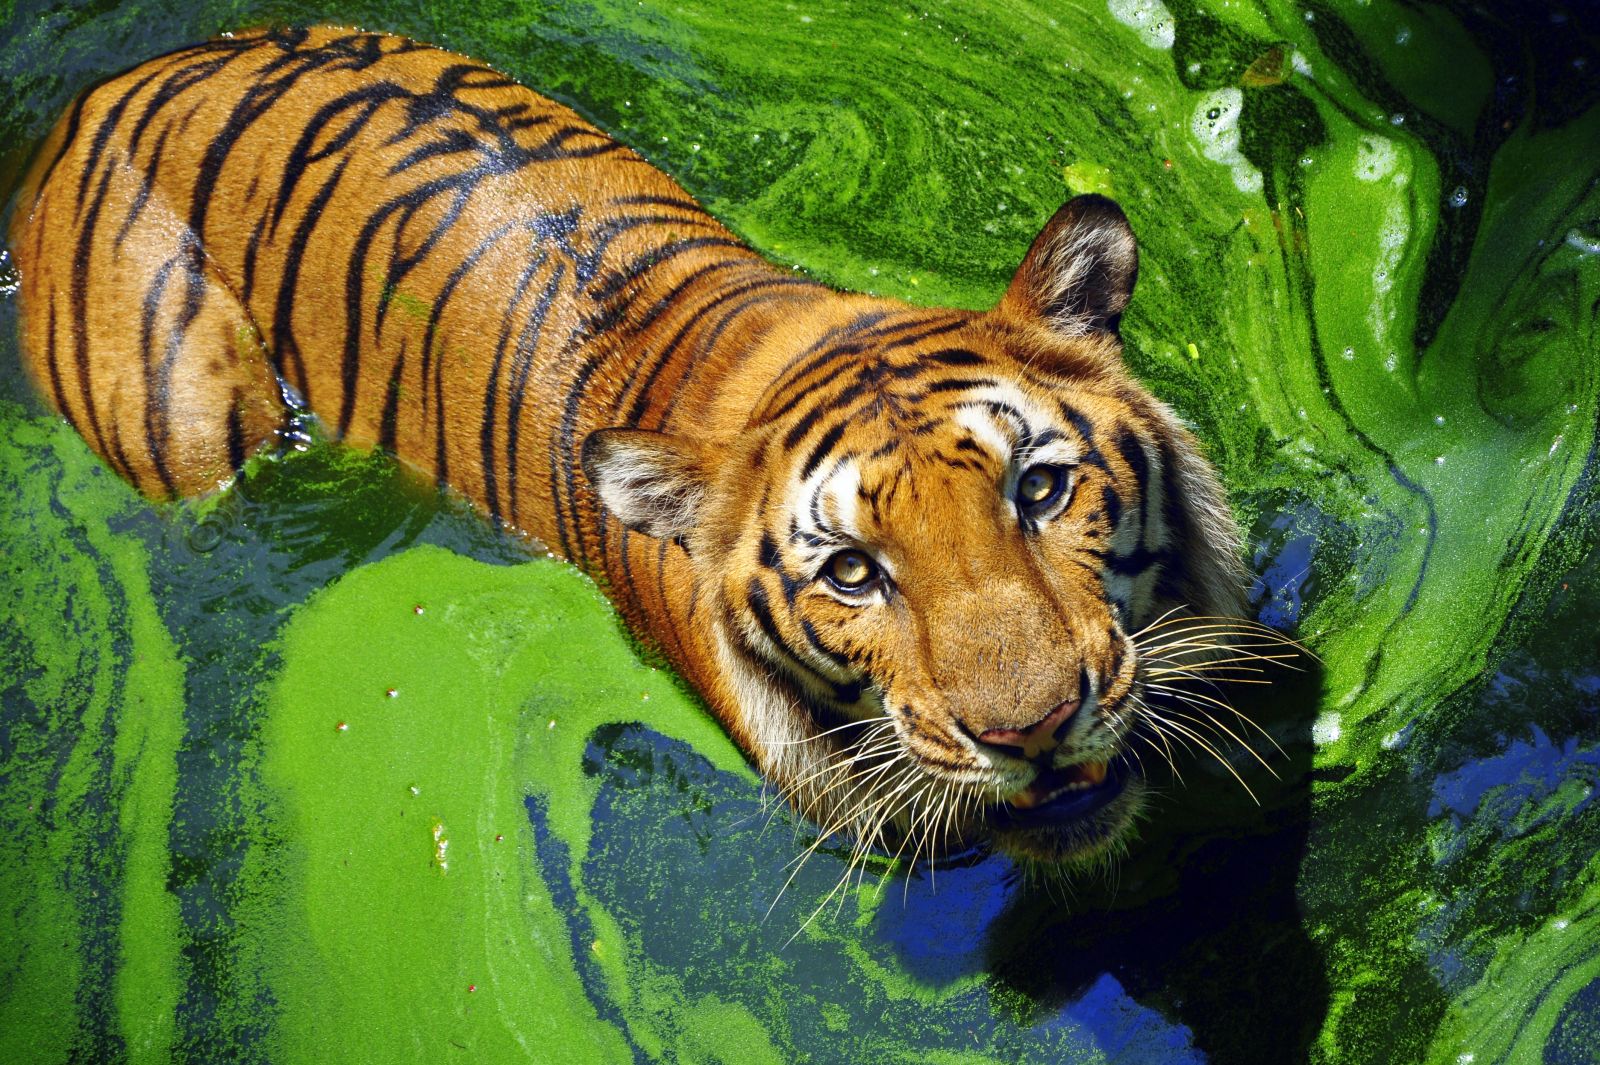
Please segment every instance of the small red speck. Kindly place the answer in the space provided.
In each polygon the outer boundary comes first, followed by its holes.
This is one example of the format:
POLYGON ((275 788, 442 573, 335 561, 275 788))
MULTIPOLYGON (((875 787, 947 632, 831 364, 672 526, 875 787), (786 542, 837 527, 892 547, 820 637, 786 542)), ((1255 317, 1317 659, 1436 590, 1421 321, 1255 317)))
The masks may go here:
POLYGON ((1163 166, 1167 169, 1172 169, 1174 165, 1172 159, 1163 159, 1163 166))
POLYGON ((1569 590, 1569 584, 1565 582, 1561 586, 1562 590, 1565 591, 1569 590))
POLYGON ((495 842, 501 842, 503 839, 503 835, 497 834, 495 837, 495 842))
POLYGON ((422 615, 424 612, 424 606, 420 604, 416 604, 413 608, 414 615, 422 615))
POLYGON ((476 984, 469 984, 467 991, 471 993, 476 991, 476 984))
POLYGON ((385 690, 388 698, 395 698, 398 694, 398 689, 391 687, 385 690))
POLYGON ((348 730, 348 722, 341 721, 336 724, 336 730, 342 732, 348 730))

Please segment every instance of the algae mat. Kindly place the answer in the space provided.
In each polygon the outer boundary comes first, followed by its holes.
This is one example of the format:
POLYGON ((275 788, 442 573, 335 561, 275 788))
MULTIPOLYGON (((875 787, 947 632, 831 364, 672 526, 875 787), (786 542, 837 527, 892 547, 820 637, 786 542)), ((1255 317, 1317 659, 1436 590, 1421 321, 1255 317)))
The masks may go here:
POLYGON ((0 273, 0 1061, 1337 1062, 1600 1061, 1600 575, 1593 480, 1600 383, 1600 62, 1592 17, 1554 5, 1189 2, 922 4, 701 3, 265 4, 244 3, 0 5, 0 180, 8 189, 29 146, 76 90, 145 56, 236 25, 333 20, 410 33, 481 57, 570 103, 657 162, 772 258, 839 285, 979 308, 993 302, 1038 224, 1070 191, 1106 191, 1123 201, 1142 239, 1145 269, 1126 327, 1135 366, 1206 438, 1249 526, 1260 616, 1301 633, 1326 667, 1254 709, 1284 749, 1274 777, 1236 757, 1259 806, 1215 767, 1186 762, 1138 850, 1115 876, 1052 898, 981 855, 912 872, 880 864, 794 937, 843 869, 843 855, 822 851, 778 894, 810 833, 765 800, 759 782, 691 700, 627 642, 595 588, 562 565, 535 557, 383 459, 320 446, 257 465, 234 491, 202 507, 154 509, 135 499, 19 381, 9 266, 0 273))

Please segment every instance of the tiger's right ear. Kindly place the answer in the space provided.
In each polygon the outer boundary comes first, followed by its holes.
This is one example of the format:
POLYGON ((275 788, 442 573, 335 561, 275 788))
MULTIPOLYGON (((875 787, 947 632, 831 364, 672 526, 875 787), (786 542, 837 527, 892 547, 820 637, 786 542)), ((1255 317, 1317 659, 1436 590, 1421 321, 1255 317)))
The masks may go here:
POLYGON ((592 432, 584 441, 581 454, 582 467, 605 507, 630 529, 661 539, 673 539, 687 535, 696 525, 708 481, 704 454, 700 445, 685 437, 652 431, 628 429, 605 429, 592 432))
POLYGON ((1125 216, 1114 200, 1091 194, 1074 197, 1059 209, 1034 240, 996 311, 1023 320, 1037 321, 1058 334, 1072 338, 1099 334, 1117 337, 1122 312, 1129 302, 1138 272, 1137 243, 1125 216))

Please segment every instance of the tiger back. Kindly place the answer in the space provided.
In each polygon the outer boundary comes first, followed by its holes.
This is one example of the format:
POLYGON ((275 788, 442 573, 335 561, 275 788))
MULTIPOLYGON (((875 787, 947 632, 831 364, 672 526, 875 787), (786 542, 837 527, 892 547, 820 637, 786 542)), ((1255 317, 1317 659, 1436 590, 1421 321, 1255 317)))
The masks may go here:
POLYGON ((229 36, 155 59, 82 95, 43 143, 17 202, 10 242, 21 276, 22 352, 37 385, 111 467, 152 498, 188 496, 224 487, 248 455, 276 443, 302 409, 350 445, 385 448, 597 576, 632 629, 663 651, 779 788, 827 829, 934 850, 978 837, 1049 862, 1099 852, 1122 835, 1138 809, 1139 782, 1125 756, 1143 691, 1137 633, 1168 612, 1227 618, 1238 610, 1237 536, 1215 477, 1179 421, 1123 369, 1117 328, 1137 273, 1136 245, 1120 210, 1098 196, 1074 199, 1045 227, 994 311, 932 310, 841 292, 768 264, 645 160, 564 108, 475 61, 402 38, 323 27, 229 36))

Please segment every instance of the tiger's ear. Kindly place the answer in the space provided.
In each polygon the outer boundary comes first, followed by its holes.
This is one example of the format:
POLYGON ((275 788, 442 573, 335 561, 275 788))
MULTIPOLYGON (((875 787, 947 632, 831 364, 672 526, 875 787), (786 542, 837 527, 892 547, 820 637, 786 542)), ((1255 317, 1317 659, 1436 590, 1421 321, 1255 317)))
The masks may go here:
POLYGON ((1027 320, 1040 321, 1054 332, 1071 338, 1107 333, 1116 337, 1122 312, 1129 302, 1138 271, 1137 242, 1122 210, 1109 198, 1091 194, 1074 197, 1059 209, 1034 240, 999 305, 998 312, 1027 320))
POLYGON ((581 460, 585 472, 605 507, 629 528, 663 540, 686 536, 696 526, 708 479, 703 451, 699 444, 684 437, 664 433, 629 429, 604 429, 593 432, 583 442, 581 460))

